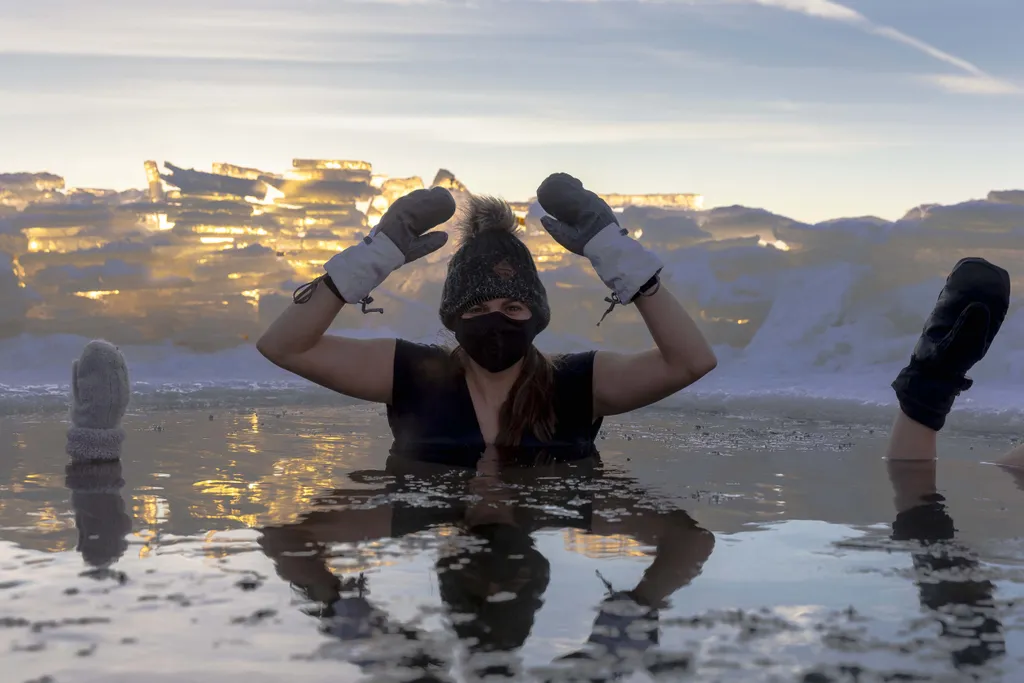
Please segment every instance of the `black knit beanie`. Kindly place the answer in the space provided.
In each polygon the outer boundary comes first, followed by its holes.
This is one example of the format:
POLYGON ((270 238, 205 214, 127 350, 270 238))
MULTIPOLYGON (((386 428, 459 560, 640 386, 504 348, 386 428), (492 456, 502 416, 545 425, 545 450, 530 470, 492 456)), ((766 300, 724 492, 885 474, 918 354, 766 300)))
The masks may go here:
POLYGON ((517 235, 518 221, 510 206, 504 201, 496 198, 472 196, 459 222, 462 238, 460 246, 451 258, 443 290, 440 311, 441 320, 448 329, 453 330, 457 318, 473 306, 494 299, 511 299, 519 301, 529 307, 538 324, 538 332, 546 327, 551 319, 546 293, 529 250, 517 235))

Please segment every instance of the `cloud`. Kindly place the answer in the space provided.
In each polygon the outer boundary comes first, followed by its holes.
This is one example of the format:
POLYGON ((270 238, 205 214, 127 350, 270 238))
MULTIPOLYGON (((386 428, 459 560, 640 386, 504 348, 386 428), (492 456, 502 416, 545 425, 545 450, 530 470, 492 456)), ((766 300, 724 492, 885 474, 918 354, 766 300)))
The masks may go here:
POLYGON ((889 26, 877 24, 855 10, 830 0, 733 0, 747 4, 755 4, 800 13, 808 16, 845 23, 859 28, 867 32, 907 46, 931 58, 962 70, 966 75, 942 75, 928 76, 925 80, 950 92, 973 94, 1012 94, 1021 92, 1020 87, 1015 84, 988 74, 973 63, 944 51, 928 43, 889 26))
POLYGON ((281 117, 243 114, 233 123, 261 128, 281 127, 305 130, 340 131, 383 135, 391 138, 407 136, 444 142, 494 146, 628 144, 651 142, 715 142, 737 145, 752 151, 784 151, 810 153, 828 153, 896 144, 845 127, 796 121, 767 121, 762 119, 737 117, 705 120, 640 121, 561 119, 550 116, 385 116, 305 115, 281 117))
MULTIPOLYGON (((226 0, 181 0, 171 6, 122 0, 107 0, 100 9, 70 0, 53 0, 57 5, 24 5, 0 22, 0 53, 89 54, 125 56, 176 57, 354 63, 403 62, 431 45, 415 41, 419 38, 445 36, 479 37, 507 31, 510 16, 530 11, 509 9, 529 3, 513 0, 313 0, 287 8, 272 0, 251 0, 252 6, 243 12, 226 0), (512 13, 508 17, 496 8, 512 13)), ((544 4, 644 4, 701 8, 711 14, 725 5, 760 6, 847 25, 901 45, 957 70, 961 75, 928 75, 922 81, 949 92, 987 95, 1020 93, 1019 85, 994 76, 974 64, 893 27, 874 22, 858 11, 833 0, 545 0, 544 4)))
POLYGON ((924 76, 923 80, 952 93, 984 95, 1002 95, 1017 94, 1021 91, 1016 85, 1000 79, 984 76, 961 75, 951 74, 933 74, 924 76))
POLYGON ((820 18, 850 22, 866 21, 865 17, 856 11, 829 0, 745 0, 752 3, 793 11, 820 18))
POLYGON ((485 18, 474 12, 461 11, 459 5, 429 0, 406 2, 343 2, 335 4, 327 0, 316 0, 288 5, 268 0, 251 0, 243 9, 231 0, 180 0, 172 4, 140 3, 129 0, 105 0, 95 6, 69 0, 55 0, 46 7, 26 4, 0 22, 0 54, 80 54, 122 57, 163 57, 268 61, 365 63, 407 58, 409 53, 402 40, 425 36, 474 36, 489 31, 485 18))

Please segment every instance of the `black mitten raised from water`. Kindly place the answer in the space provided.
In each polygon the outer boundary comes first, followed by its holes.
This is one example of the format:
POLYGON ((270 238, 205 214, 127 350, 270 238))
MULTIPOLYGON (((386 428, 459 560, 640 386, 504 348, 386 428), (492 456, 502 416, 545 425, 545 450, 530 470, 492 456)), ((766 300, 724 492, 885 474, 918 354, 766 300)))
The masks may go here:
POLYGON ((981 258, 964 258, 954 266, 925 325, 908 365, 902 370, 892 384, 904 413, 913 420, 936 431, 941 429, 956 397, 971 386, 973 381, 966 377, 967 372, 986 355, 1007 314, 1010 295, 1010 280, 1007 271, 981 258))

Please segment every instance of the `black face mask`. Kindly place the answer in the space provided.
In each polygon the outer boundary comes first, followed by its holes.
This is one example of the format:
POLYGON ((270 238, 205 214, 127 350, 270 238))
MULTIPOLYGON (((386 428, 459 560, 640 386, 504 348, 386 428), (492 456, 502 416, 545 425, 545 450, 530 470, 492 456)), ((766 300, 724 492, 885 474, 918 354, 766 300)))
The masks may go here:
POLYGON ((537 333, 537 319, 532 317, 527 320, 513 320, 499 311, 469 318, 458 318, 455 324, 455 335, 460 345, 474 361, 489 372, 496 373, 508 369, 524 357, 537 333))

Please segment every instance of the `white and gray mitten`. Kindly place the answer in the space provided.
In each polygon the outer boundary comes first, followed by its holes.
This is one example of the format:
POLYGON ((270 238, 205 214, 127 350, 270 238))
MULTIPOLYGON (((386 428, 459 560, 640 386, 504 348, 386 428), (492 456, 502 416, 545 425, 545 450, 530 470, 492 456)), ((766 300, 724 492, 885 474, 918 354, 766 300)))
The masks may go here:
POLYGON ((387 211, 378 224, 364 240, 332 257, 324 267, 341 298, 348 304, 362 303, 367 304, 373 300, 369 298, 370 292, 384 281, 390 273, 404 265, 438 250, 446 244, 449 235, 443 231, 427 232, 433 228, 448 221, 456 212, 456 203, 450 192, 440 186, 429 190, 421 189, 399 198, 387 211))
POLYGON ((617 303, 627 304, 633 301, 649 282, 659 274, 664 265, 659 257, 630 236, 625 228, 621 227, 614 212, 603 199, 583 186, 581 181, 566 173, 556 173, 549 176, 537 189, 537 201, 548 215, 541 218, 541 222, 552 238, 569 251, 588 258, 599 277, 614 293, 613 306, 617 303))
POLYGON ((119 460, 124 434, 121 423, 130 399, 130 385, 126 361, 118 348, 106 341, 94 340, 86 345, 79 359, 72 363, 72 389, 71 426, 68 431, 66 451, 73 461, 119 460))

